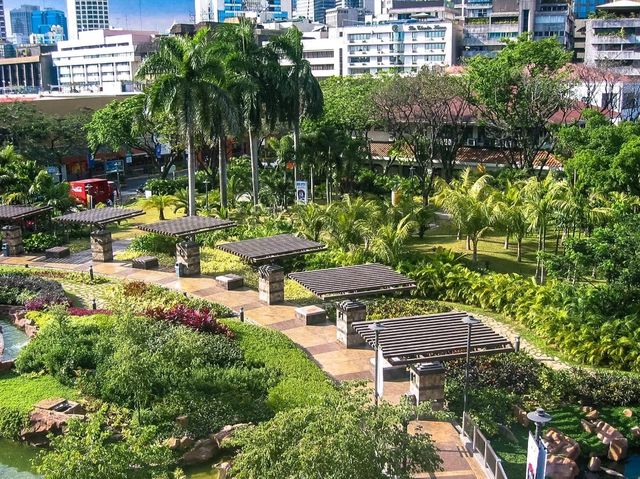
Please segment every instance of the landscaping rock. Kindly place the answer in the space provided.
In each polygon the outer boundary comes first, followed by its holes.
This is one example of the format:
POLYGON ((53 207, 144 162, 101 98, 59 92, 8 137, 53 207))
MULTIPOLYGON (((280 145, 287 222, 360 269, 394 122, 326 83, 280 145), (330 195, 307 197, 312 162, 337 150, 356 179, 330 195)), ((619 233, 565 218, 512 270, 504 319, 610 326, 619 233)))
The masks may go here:
POLYGON ((627 457, 628 449, 628 442, 626 438, 622 437, 618 437, 611 440, 608 453, 608 458, 612 460, 617 462, 622 460, 627 457))
POLYGON ((581 419, 581 425, 584 431, 590 433, 594 433, 595 429, 595 425, 591 422, 585 419, 581 419))
POLYGON ((640 437, 640 426, 635 426, 631 428, 631 432, 634 437, 640 437))
POLYGON ((514 405, 513 413, 516 420, 519 424, 526 428, 529 427, 530 421, 527 416, 527 412, 523 409, 520 407, 516 405, 515 407, 514 405))
POLYGON ((246 427, 250 425, 249 423, 238 423, 240 424, 230 425, 224 426, 220 431, 211 436, 212 439, 215 440, 218 447, 221 448, 225 447, 225 442, 229 441, 235 432, 237 430, 243 427, 246 427))
POLYGON ((580 456, 580 446, 575 440, 565 435, 554 428, 550 428, 545 434, 544 437, 548 445, 547 448, 550 455, 554 455, 563 456, 575 461, 580 456))
POLYGON ((594 408, 590 406, 582 406, 581 411, 584 413, 589 413, 589 412, 593 411, 594 408))
POLYGON ((599 412, 595 409, 592 410, 586 414, 586 418, 590 420, 594 420, 599 419, 599 412))
POLYGON ((592 472, 596 472, 600 471, 601 467, 601 459, 598 457, 591 457, 588 464, 588 470, 592 472))
POLYGON ((188 417, 187 415, 184 415, 176 417, 176 424, 181 427, 186 428, 188 425, 188 417))
POLYGON ((177 450, 179 446, 180 441, 178 438, 174 437, 170 437, 170 438, 166 440, 166 444, 169 449, 172 450, 177 450))
POLYGON ((579 473, 579 468, 574 460, 557 455, 549 455, 547 459, 546 477, 553 479, 575 479, 579 473))
POLYGON ((624 416, 629 418, 633 416, 633 411, 631 409, 627 408, 623 410, 623 414, 624 416))
POLYGON ((192 449, 184 454, 182 457, 182 461, 184 465, 195 465, 205 463, 211 460, 218 451, 218 447, 215 439, 203 439, 196 441, 192 449))
POLYGON ((232 463, 228 462, 224 462, 215 466, 216 470, 218 473, 218 479, 227 479, 232 466, 232 463))
POLYGON ((172 450, 186 450, 192 448, 196 441, 188 436, 183 436, 182 438, 170 437, 166 442, 167 447, 172 450))
POLYGON ((25 441, 34 446, 44 446, 48 445, 49 441, 47 437, 48 434, 54 434, 58 435, 63 433, 69 420, 74 419, 84 419, 83 415, 66 414, 42 409, 37 409, 30 413, 28 426, 22 430, 20 436, 21 440, 25 441))

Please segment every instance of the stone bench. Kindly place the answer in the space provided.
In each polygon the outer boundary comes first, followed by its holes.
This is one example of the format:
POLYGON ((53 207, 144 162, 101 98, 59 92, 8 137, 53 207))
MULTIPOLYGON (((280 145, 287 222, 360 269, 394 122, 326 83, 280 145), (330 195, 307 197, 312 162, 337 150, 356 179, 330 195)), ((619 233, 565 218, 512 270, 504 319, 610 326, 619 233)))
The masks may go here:
POLYGON ((56 246, 58 247, 53 247, 45 250, 45 258, 54 258, 58 259, 68 257, 70 256, 70 251, 69 247, 61 246, 56 246))
POLYGON ((158 258, 153 256, 142 256, 136 258, 132 260, 132 267, 134 268, 147 270, 151 269, 155 269, 159 267, 158 258))
POLYGON ((215 278, 218 283, 226 290, 232 290, 242 288, 244 285, 244 277, 234 274, 227 274, 225 275, 220 275, 215 278))
POLYGON ((327 315, 325 310, 317 306, 308 306, 304 307, 300 307, 295 310, 295 318, 304 321, 306 325, 322 324, 326 322, 327 319, 327 315))

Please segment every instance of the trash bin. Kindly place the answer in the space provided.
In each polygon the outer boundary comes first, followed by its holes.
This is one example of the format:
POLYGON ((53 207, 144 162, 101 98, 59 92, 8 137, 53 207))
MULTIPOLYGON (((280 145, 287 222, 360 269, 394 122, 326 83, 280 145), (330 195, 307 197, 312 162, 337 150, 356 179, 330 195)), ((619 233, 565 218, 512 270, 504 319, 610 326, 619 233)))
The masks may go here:
POLYGON ((185 265, 182 263, 177 263, 179 262, 175 263, 175 270, 177 277, 184 277, 185 275, 185 265))
POLYGON ((2 255, 6 257, 10 256, 9 255, 9 247, 7 243, 5 242, 3 242, 2 245, 2 255))

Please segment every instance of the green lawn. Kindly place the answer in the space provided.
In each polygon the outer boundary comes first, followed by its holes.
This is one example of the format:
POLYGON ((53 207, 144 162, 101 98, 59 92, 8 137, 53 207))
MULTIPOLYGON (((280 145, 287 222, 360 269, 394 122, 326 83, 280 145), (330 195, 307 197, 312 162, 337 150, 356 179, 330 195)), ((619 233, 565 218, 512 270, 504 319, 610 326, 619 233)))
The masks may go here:
POLYGON ((78 397, 77 391, 72 388, 63 385, 53 377, 46 375, 18 375, 14 373, 6 373, 0 375, 0 407, 5 407, 18 410, 24 413, 29 412, 37 402, 41 400, 56 397, 63 397, 69 399, 73 399, 78 397))

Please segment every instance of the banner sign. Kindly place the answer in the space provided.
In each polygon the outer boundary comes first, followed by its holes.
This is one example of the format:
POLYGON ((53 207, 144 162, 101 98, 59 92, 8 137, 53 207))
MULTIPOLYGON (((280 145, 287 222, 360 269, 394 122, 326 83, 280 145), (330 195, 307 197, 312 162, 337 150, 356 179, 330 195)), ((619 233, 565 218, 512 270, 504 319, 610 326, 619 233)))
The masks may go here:
POLYGON ((121 160, 109 160, 105 162, 105 173, 125 172, 124 171, 124 162, 121 160))
POLYGON ((384 384, 384 365, 385 361, 383 357, 383 353, 382 348, 378 348, 377 356, 378 354, 377 363, 378 367, 377 376, 377 393, 379 398, 383 398, 384 384))
POLYGON ((529 433, 527 455, 526 479, 544 479, 546 473, 547 451, 541 441, 537 441, 531 433, 529 433))
POLYGON ((301 204, 307 204, 308 196, 308 185, 307 181, 295 181, 296 195, 296 203, 301 204))

